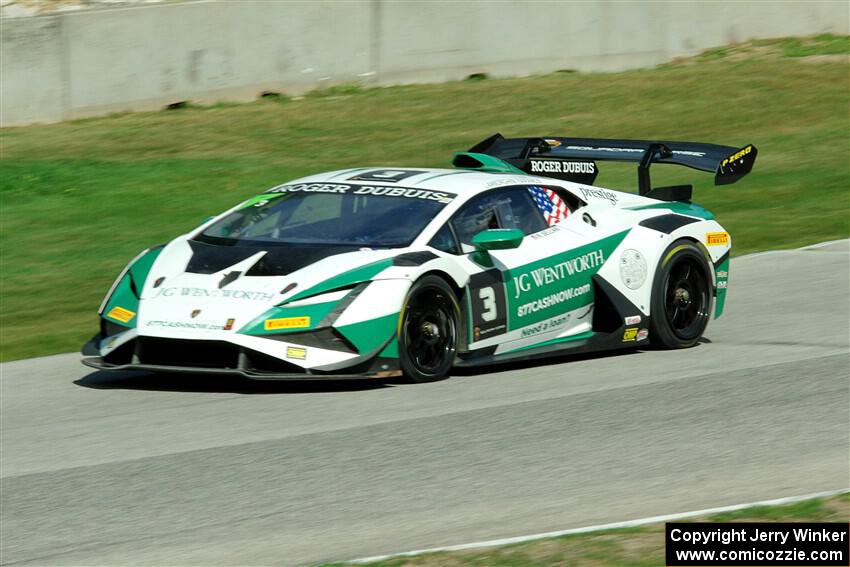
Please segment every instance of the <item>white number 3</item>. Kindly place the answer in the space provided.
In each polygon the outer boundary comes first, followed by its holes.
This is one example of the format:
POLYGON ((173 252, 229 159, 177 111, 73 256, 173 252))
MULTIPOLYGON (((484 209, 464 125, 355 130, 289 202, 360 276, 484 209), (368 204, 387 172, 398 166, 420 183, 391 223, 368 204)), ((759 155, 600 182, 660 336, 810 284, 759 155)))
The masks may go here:
POLYGON ((495 320, 497 316, 497 307, 495 299, 495 293, 492 287, 480 288, 478 296, 483 302, 484 310, 481 314, 482 321, 489 322, 495 320))

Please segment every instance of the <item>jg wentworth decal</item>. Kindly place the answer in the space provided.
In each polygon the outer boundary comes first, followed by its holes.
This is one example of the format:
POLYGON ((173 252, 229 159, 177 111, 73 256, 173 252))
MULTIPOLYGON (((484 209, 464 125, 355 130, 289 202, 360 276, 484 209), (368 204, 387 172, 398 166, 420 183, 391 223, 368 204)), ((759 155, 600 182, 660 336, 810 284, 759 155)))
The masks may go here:
POLYGON ((544 266, 527 273, 520 274, 517 279, 517 294, 514 299, 518 299, 521 293, 531 291, 530 275, 536 287, 540 287, 551 284, 587 270, 601 267, 605 260, 605 255, 601 249, 597 249, 582 256, 558 263, 550 267, 544 266))
POLYGON ((509 329, 516 329, 537 323, 591 303, 593 299, 591 278, 596 274, 629 231, 625 231, 594 243, 511 270, 507 291, 510 299, 509 320, 509 329))

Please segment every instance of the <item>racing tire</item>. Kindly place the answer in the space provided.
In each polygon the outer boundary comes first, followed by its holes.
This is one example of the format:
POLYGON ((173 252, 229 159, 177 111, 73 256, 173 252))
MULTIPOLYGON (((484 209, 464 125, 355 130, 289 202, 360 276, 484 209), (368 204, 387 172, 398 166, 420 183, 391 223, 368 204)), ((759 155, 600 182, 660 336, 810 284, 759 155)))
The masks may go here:
POLYGON ((454 291, 443 279, 437 276, 430 275, 422 278, 413 284, 407 296, 400 318, 399 343, 399 355, 401 366, 405 380, 412 383, 420 383, 437 381, 445 378, 453 365, 457 346, 460 311, 454 291))
POLYGON ((650 337, 653 346, 668 349, 690 348, 698 343, 709 321, 712 298, 711 272, 704 252, 697 243, 689 240, 678 240, 671 244, 665 251, 657 268, 653 285, 651 301, 650 337))

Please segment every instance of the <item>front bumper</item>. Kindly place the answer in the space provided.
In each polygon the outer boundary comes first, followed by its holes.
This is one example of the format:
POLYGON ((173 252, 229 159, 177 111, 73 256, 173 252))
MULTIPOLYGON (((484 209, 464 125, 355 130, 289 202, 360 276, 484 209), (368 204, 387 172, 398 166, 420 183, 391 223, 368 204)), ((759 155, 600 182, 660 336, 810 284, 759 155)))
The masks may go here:
POLYGON ((135 364, 115 365, 104 362, 101 357, 89 357, 81 359, 83 364, 92 368, 105 371, 122 371, 131 370, 164 373, 185 373, 209 375, 228 375, 245 377, 255 380, 281 380, 304 381, 327 380, 381 379, 401 376, 401 370, 389 371, 380 371, 370 374, 340 374, 330 373, 326 374, 306 373, 275 373, 257 372, 245 369, 207 368, 146 364, 135 364))
POLYGON ((258 380, 318 380, 341 379, 389 378, 402 375, 398 359, 374 356, 355 359, 349 365, 320 368, 306 368, 279 358, 230 342, 219 340, 169 339, 142 336, 131 339, 102 357, 98 347, 103 337, 97 334, 82 349, 82 364, 99 370, 110 371, 138 370, 151 372, 232 375, 258 380))

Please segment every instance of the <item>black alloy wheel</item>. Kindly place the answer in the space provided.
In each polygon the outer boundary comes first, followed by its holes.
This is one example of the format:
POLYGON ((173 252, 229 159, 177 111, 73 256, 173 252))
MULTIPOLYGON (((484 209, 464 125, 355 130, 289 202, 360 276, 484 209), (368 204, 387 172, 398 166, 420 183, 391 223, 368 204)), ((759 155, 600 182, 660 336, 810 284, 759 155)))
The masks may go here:
POLYGON ((653 344, 666 348, 687 348, 695 345, 704 332, 710 317, 712 290, 709 267, 704 251, 693 241, 681 240, 674 243, 666 250, 658 269, 653 287, 651 311, 650 334, 653 344))
POLYGON ((453 290, 442 278, 435 276, 426 276, 414 284, 409 293, 403 310, 399 340, 399 354, 404 375, 408 381, 418 383, 435 381, 445 378, 453 364, 457 346, 459 310, 457 300, 453 290))

